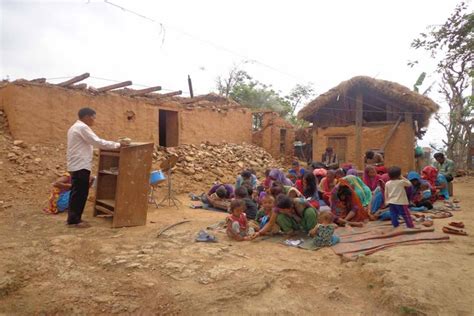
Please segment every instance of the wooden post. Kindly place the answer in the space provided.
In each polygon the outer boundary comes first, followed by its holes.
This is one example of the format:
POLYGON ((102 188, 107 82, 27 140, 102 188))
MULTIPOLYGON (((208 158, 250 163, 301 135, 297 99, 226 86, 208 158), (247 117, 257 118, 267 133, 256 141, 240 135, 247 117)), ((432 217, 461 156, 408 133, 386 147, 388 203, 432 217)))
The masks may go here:
POLYGON ((125 87, 131 85, 132 85, 132 81, 124 81, 126 82, 122 82, 106 86, 99 88, 95 89, 99 92, 103 92, 119 88, 125 87))
POLYGON ((361 92, 359 92, 356 97, 356 105, 355 118, 356 128, 355 151, 355 156, 356 154, 355 160, 357 168, 362 169, 364 168, 363 164, 362 149, 362 131, 363 109, 363 96, 361 92))
POLYGON ((415 164, 414 151, 415 137, 413 119, 413 114, 410 112, 405 112, 404 114, 405 120, 406 125, 407 123, 408 131, 407 136, 407 140, 406 140, 409 147, 408 149, 407 147, 407 155, 409 155, 409 162, 407 166, 408 170, 403 170, 403 172, 407 172, 413 170, 415 170, 415 164))
POLYGON ((317 156, 317 149, 319 144, 318 144, 317 140, 318 136, 317 125, 316 120, 313 119, 312 134, 312 160, 311 162, 320 160, 320 157, 317 156))
POLYGON ((387 135, 385 139, 383 144, 380 149, 382 150, 380 151, 385 151, 385 149, 388 144, 393 136, 399 125, 402 119, 402 116, 400 116, 397 121, 391 129, 387 135))
POLYGON ((73 84, 81 81, 89 77, 91 75, 88 73, 84 73, 84 74, 74 77, 73 78, 66 81, 62 82, 56 85, 63 87, 66 87, 73 84))
POLYGON ((189 74, 188 77, 188 84, 190 96, 192 98, 194 97, 193 90, 192 82, 189 74))

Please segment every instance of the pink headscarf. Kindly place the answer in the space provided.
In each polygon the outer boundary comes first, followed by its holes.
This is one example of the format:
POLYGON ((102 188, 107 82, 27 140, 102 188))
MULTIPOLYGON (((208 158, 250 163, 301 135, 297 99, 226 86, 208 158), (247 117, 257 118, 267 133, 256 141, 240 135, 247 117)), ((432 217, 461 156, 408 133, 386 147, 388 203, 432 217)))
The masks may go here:
POLYGON ((369 187, 371 191, 374 191, 379 183, 379 181, 383 177, 376 173, 376 175, 375 176, 371 178, 368 174, 371 169, 372 169, 375 171, 376 171, 374 167, 372 166, 367 166, 364 171, 363 178, 363 182, 369 187))

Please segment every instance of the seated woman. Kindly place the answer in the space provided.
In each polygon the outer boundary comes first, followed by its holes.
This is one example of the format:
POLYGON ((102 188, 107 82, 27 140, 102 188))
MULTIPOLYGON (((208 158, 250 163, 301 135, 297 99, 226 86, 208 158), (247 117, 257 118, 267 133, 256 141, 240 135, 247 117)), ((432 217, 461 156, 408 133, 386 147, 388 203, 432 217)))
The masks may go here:
POLYGON ((317 179, 314 175, 313 173, 306 173, 303 178, 303 192, 302 190, 303 195, 312 207, 318 210, 320 206, 320 202, 318 188, 318 183, 317 179))
POLYGON ((289 234, 299 230, 307 233, 317 225, 317 213, 315 209, 310 206, 307 202, 301 199, 295 199, 293 200, 284 194, 280 194, 276 200, 276 206, 275 206, 268 222, 261 230, 252 237, 255 238, 271 232, 275 224, 277 224, 283 233, 289 234))
POLYGON ((385 205, 385 183, 390 180, 388 174, 383 174, 378 180, 376 189, 372 193, 372 198, 369 207, 369 211, 370 211, 369 215, 372 220, 382 220, 380 221, 390 220, 391 218, 390 212, 387 205, 385 205))
POLYGON ((449 200, 448 182, 445 176, 439 173, 437 169, 431 166, 427 166, 422 169, 422 178, 428 181, 431 187, 434 196, 431 200, 449 200))
POLYGON ((270 174, 269 172, 269 177, 272 181, 276 181, 284 185, 285 186, 293 186, 293 184, 285 175, 281 170, 277 169, 271 169, 270 174))
POLYGON ((412 187, 407 190, 407 194, 409 199, 411 211, 423 211, 428 210, 433 208, 431 200, 432 193, 431 192, 431 188, 427 180, 422 179, 418 173, 414 171, 410 171, 407 176, 407 179, 412 183, 412 187))
POLYGON ((349 183, 346 179, 341 179, 337 186, 333 190, 331 198, 331 211, 336 217, 336 223, 355 222, 362 222, 368 219, 368 214, 366 210, 363 206, 357 194, 349 183))
POLYGON ((335 171, 335 178, 337 183, 338 181, 338 180, 346 176, 346 171, 344 169, 340 168, 335 171))
POLYGON ((250 187, 254 190, 256 189, 257 185, 257 179, 255 175, 249 170, 244 170, 237 178, 236 180, 235 189, 237 189, 244 185, 250 187))
POLYGON ((372 194, 371 190, 367 187, 359 177, 352 175, 347 175, 347 176, 343 178, 349 183, 354 190, 358 196, 363 206, 364 207, 368 207, 372 198, 372 194))
POLYGON ((374 166, 369 165, 365 168, 363 177, 363 181, 366 186, 373 192, 375 191, 379 184, 380 178, 381 180, 381 175, 377 174, 377 172, 374 166))
POLYGON ((52 190, 48 202, 47 206, 42 210, 48 214, 55 214, 66 211, 68 207, 69 203, 69 198, 71 186, 71 178, 70 174, 66 172, 60 177, 52 184, 52 190))
POLYGON ((330 199, 332 190, 333 190, 336 185, 336 181, 335 172, 334 170, 328 170, 326 176, 321 181, 319 187, 319 189, 322 193, 322 197, 327 206, 328 205, 330 204, 330 199))
POLYGON ((230 204, 230 200, 234 197, 234 190, 231 184, 215 184, 209 191, 206 196, 206 200, 203 199, 203 202, 207 202, 215 208, 224 210, 228 210, 230 204))
MULTIPOLYGON (((67 172, 60 177, 52 184, 53 187, 47 205, 43 210, 46 214, 55 214, 66 211, 68 209, 69 205, 70 192, 72 184, 71 183, 71 175, 67 172)), ((94 176, 90 176, 89 181, 89 186, 90 188, 93 184, 96 177, 94 176)), ((93 198, 90 195, 89 198, 93 198)))

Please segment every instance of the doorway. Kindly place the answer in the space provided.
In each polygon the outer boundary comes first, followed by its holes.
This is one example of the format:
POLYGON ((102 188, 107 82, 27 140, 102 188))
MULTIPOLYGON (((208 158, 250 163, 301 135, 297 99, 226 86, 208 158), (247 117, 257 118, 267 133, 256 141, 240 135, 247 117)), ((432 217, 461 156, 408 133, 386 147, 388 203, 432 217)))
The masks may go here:
POLYGON ((286 150, 286 138, 287 130, 285 129, 280 129, 280 154, 285 154, 286 150))
POLYGON ((166 147, 174 147, 178 146, 179 141, 178 132, 179 125, 178 124, 178 112, 176 111, 163 110, 159 110, 159 146, 166 147))
POLYGON ((335 137, 328 137, 328 142, 327 140, 328 146, 326 147, 331 147, 333 148, 333 152, 337 154, 339 162, 339 163, 343 163, 346 162, 347 141, 347 137, 343 136, 337 136, 335 137))

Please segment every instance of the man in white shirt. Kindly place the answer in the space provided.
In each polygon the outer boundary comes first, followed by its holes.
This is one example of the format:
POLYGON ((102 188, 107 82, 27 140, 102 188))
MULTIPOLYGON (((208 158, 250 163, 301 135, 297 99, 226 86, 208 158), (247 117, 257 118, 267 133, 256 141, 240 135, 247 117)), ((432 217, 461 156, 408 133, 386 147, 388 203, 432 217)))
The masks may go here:
POLYGON ((79 119, 69 129, 67 135, 67 167, 68 171, 71 175, 72 184, 70 196, 67 224, 71 227, 88 227, 86 223, 82 222, 81 217, 87 200, 89 189, 89 180, 92 166, 93 154, 93 145, 102 149, 116 149, 120 147, 120 143, 101 139, 94 133, 90 127, 93 126, 96 118, 96 113, 93 109, 85 107, 79 110, 78 115, 79 119))

